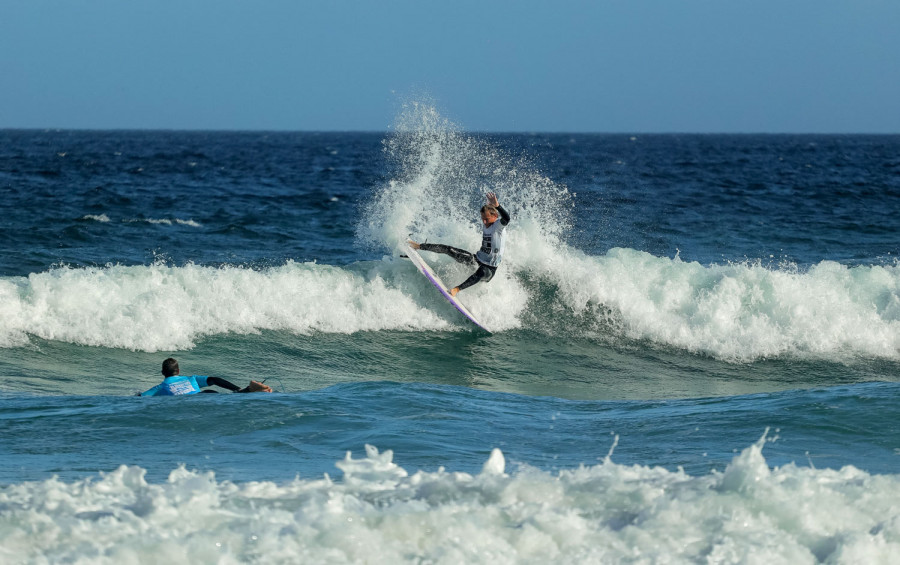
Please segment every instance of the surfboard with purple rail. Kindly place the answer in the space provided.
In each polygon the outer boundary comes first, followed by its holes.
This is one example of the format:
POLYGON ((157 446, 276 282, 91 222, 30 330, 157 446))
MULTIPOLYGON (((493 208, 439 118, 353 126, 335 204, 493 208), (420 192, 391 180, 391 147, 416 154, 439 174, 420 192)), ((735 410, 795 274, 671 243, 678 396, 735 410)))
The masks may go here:
POLYGON ((407 244, 405 244, 405 252, 409 259, 415 264, 418 269, 441 293, 451 304, 471 322, 481 329, 489 333, 493 333, 479 321, 457 298, 451 295, 447 287, 438 276, 418 253, 418 252, 407 244))

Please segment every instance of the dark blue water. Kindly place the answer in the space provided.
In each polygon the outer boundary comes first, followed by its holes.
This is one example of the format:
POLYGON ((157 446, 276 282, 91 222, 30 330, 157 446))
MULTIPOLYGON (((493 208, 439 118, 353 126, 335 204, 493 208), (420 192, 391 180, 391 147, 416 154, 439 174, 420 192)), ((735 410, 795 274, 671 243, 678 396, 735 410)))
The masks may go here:
MULTIPOLYGON (((295 133, 5 131, 0 131, 0 187, 4 192, 1 273, 22 276, 62 263, 72 265, 147 264, 161 257, 175 263, 273 265, 289 259, 342 265, 376 256, 353 240, 361 205, 397 171, 396 163, 382 151, 383 134, 295 133), (201 230, 177 221, 200 223, 201 230), (88 219, 105 215, 108 223, 88 219)), ((574 225, 569 242, 587 253, 600 254, 615 246, 706 263, 750 259, 790 261, 809 266, 825 259, 861 265, 890 260, 898 253, 894 235, 900 227, 900 165, 898 136, 734 135, 537 135, 479 136, 515 156, 526 155, 532 165, 573 192, 574 225)))
POLYGON ((0 176, 4 192, 4 254, 0 268, 6 274, 26 274, 59 262, 72 265, 145 264, 161 256, 175 262, 262 264, 281 263, 286 259, 348 262, 356 258, 351 245, 337 246, 335 242, 351 240, 356 203, 368 187, 377 185, 383 176, 378 135, 156 132, 43 132, 6 130, 0 133, 0 176), (177 220, 200 222, 202 230, 191 229, 177 220), (108 215, 109 222, 96 222, 85 217, 108 215), (170 221, 175 225, 147 223, 156 220, 170 221))
POLYGON ((683 258, 705 263, 749 259, 789 261, 807 265, 828 259, 850 264, 878 262, 896 256, 897 211, 900 207, 900 162, 897 136, 737 135, 644 135, 640 136, 553 136, 546 138, 546 159, 558 174, 551 173, 581 195, 577 201, 578 217, 585 219, 578 243, 591 253, 602 253, 610 247, 626 247, 647 251, 655 255, 671 256, 677 248, 683 258))

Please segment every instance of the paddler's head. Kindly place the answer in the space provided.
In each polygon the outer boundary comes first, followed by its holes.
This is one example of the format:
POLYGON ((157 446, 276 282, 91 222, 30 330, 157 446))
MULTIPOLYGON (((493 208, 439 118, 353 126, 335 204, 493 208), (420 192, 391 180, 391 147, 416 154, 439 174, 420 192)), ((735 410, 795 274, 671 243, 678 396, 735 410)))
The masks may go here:
POLYGON ((167 358, 162 365, 162 373, 164 377, 168 377, 180 374, 179 366, 177 360, 173 358, 167 358))

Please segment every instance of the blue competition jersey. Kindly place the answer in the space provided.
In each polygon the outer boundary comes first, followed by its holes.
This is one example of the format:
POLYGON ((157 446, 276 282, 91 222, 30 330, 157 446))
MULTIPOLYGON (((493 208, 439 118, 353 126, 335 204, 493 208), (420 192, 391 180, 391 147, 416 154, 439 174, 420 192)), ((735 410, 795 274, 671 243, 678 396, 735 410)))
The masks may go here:
POLYGON ((169 396, 195 394, 199 392, 201 388, 208 386, 206 376, 185 376, 178 375, 165 378, 162 383, 142 393, 141 396, 169 396))

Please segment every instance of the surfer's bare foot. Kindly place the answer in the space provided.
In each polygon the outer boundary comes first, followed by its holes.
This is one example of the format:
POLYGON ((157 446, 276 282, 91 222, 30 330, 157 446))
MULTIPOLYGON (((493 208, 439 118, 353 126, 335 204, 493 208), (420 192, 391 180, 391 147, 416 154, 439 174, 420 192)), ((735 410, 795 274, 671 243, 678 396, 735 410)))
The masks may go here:
POLYGON ((455 297, 458 293, 460 289, 458 288, 460 287, 455 287, 451 289, 450 288, 450 292, 451 296, 455 297))
POLYGON ((272 393, 272 388, 260 382, 255 381, 251 380, 249 385, 246 390, 249 392, 267 392, 272 393))
POLYGON ((414 249, 418 249, 420 248, 420 244, 412 240, 408 240, 408 245, 414 249))

